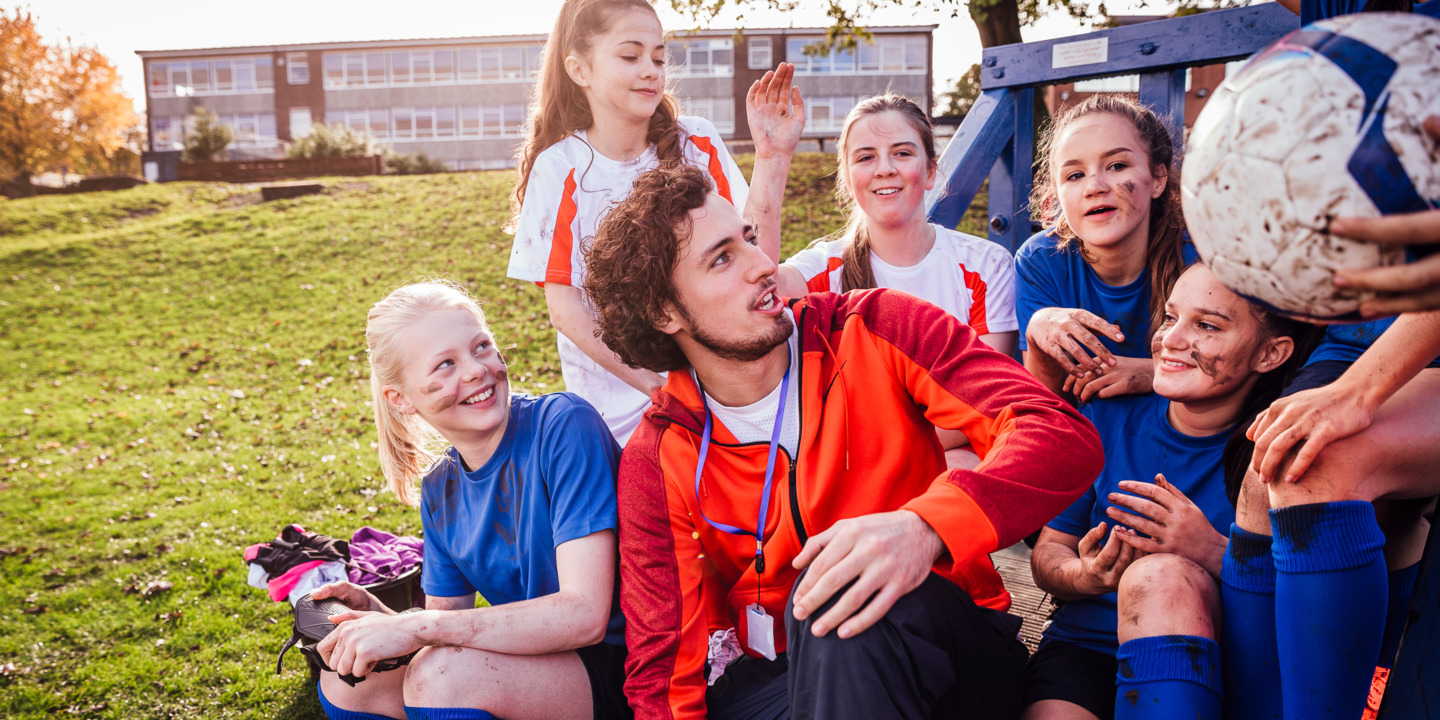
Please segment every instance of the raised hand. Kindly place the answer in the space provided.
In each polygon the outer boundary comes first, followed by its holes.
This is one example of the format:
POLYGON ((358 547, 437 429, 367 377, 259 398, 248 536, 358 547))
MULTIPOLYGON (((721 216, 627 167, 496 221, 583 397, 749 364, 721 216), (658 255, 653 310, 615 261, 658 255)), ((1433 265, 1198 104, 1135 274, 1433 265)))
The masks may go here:
POLYGON ((803 132, 805 123, 805 107, 800 88, 793 86, 794 64, 782 63, 773 71, 767 71, 763 77, 753 83, 747 94, 746 101, 747 116, 757 158, 762 158, 793 155, 803 132))

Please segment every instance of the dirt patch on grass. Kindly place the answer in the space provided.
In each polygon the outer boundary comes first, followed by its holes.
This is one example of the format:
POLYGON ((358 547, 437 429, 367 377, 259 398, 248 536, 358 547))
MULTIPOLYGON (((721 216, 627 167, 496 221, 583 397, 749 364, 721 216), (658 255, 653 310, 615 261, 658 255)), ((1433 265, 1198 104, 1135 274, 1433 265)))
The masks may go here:
POLYGON ((233 208, 244 207, 258 204, 264 201, 260 192, 257 190, 252 192, 234 194, 228 197, 222 202, 222 206, 226 208, 233 208))

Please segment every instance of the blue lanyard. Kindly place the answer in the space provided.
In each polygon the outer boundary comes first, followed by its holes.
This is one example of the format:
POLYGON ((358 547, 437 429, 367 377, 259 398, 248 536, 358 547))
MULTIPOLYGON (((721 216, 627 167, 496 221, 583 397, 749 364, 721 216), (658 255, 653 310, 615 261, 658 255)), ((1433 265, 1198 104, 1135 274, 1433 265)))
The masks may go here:
POLYGON ((701 397, 705 415, 705 420, 695 478, 696 506, 704 520, 716 529, 729 534, 756 537, 755 567, 757 573, 763 573, 765 566, 762 546, 765 521, 767 514, 777 453, 787 398, 789 375, 789 358, 787 349, 787 366, 780 388, 780 398, 771 438, 756 530, 752 532, 741 528, 713 521, 705 515, 700 499, 700 484, 711 440, 712 428, 712 418, 701 387, 701 397))

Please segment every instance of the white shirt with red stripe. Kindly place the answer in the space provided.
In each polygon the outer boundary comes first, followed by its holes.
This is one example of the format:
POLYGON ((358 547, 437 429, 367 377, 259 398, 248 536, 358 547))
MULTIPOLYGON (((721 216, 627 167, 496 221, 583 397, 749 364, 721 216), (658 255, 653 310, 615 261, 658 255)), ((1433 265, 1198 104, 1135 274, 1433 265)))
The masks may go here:
MULTIPOLYGON (((885 262, 872 252, 870 260, 877 286, 901 290, 939 306, 966 323, 980 335, 1018 330, 1015 306, 1016 275, 1012 258, 1004 248, 988 240, 932 224, 935 231, 935 242, 931 250, 920 262, 908 267, 898 267, 885 262)), ((811 292, 842 292, 844 237, 833 240, 815 243, 786 260, 784 265, 798 271, 811 292)))
MULTIPOLYGON (((612 206, 628 196, 638 175, 659 165, 654 145, 633 161, 618 162, 593 151, 582 130, 542 151, 532 167, 520 214, 507 273, 508 277, 537 283, 554 282, 583 288, 586 273, 583 252, 593 238, 600 222, 612 206)), ((562 374, 567 389, 589 401, 600 413, 622 447, 638 423, 650 399, 602 367, 565 336, 557 332, 562 374)), ((680 117, 681 150, 687 162, 709 172, 719 194, 743 211, 749 187, 712 123, 700 117, 680 117)))

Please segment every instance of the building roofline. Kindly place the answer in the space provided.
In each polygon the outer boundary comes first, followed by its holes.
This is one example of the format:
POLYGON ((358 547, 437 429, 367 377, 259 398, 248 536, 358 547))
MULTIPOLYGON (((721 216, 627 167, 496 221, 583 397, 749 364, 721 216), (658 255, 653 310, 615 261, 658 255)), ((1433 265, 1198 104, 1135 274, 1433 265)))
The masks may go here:
POLYGON ((288 44, 155 50, 136 50, 136 54, 143 58, 188 57, 198 55, 241 55, 276 52, 294 52, 316 50, 336 50, 456 45, 533 43, 543 41, 549 36, 544 34, 527 34, 523 35, 482 36, 440 38, 423 38, 288 44))
MULTIPOLYGON (((771 27, 767 28, 750 28, 742 30, 744 35, 767 35, 784 34, 797 35, 824 34, 828 28, 822 27, 771 27)), ((874 34, 889 34, 931 32, 938 28, 937 24, 889 26, 869 26, 863 29, 874 34)), ((731 36, 738 32, 734 29, 717 28, 719 29, 698 29, 673 30, 669 33, 678 37, 717 36, 731 36)))
MULTIPOLYGON (((250 55, 263 53, 335 50, 345 50, 457 45, 535 43, 542 42, 548 38, 548 33, 517 35, 476 36, 441 38, 422 38, 287 44, 135 51, 142 59, 226 55, 250 55)), ((744 30, 745 35, 775 35, 779 34, 798 35, 824 34, 826 27, 798 27, 794 28, 757 28, 744 30)), ((874 34, 891 34, 925 32, 934 32, 938 24, 902 26, 871 26, 864 29, 874 34)), ((737 29, 713 29, 687 30, 672 31, 671 35, 676 38, 699 37, 722 37, 736 35, 737 29)))

